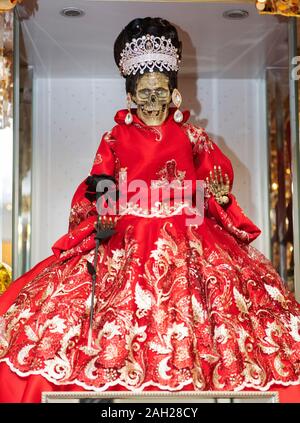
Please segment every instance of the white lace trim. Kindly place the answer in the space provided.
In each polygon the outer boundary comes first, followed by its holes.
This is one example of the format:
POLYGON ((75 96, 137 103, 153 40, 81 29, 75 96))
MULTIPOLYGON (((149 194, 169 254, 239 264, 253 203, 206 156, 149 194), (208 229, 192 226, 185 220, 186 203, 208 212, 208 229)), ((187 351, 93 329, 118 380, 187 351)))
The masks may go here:
POLYGON ((191 207, 189 202, 180 202, 173 206, 171 206, 162 202, 158 202, 152 207, 150 211, 147 209, 142 207, 137 204, 135 204, 128 202, 126 207, 120 207, 119 215, 132 215, 140 217, 168 217, 180 214, 184 208, 189 214, 202 215, 197 208, 191 207))
MULTIPOLYGON (((130 391, 136 392, 143 391, 145 387, 151 386, 155 386, 163 390, 172 391, 176 391, 181 390, 185 386, 192 383, 193 385, 193 380, 191 379, 181 383, 174 388, 151 381, 145 382, 138 388, 130 386, 125 383, 119 379, 113 382, 109 382, 101 387, 97 387, 88 385, 76 379, 68 382, 59 383, 54 379, 49 376, 45 371, 35 371, 23 372, 19 370, 10 362, 9 358, 1 358, 0 363, 5 362, 14 373, 21 377, 26 377, 32 375, 39 375, 43 377, 53 384, 58 386, 67 385, 76 385, 82 387, 87 390, 98 392, 102 392, 113 386, 120 385, 124 387, 130 391)), ((244 383, 240 386, 233 389, 233 392, 237 392, 241 391, 246 388, 255 389, 261 391, 268 391, 270 387, 274 384, 285 386, 293 386, 300 385, 300 376, 296 381, 289 381, 285 382, 280 380, 273 379, 264 386, 257 385, 252 383, 244 383)), ((207 392, 211 390, 203 390, 194 388, 194 390, 199 392, 203 391, 207 392)), ((219 391, 223 391, 221 388, 219 391)))

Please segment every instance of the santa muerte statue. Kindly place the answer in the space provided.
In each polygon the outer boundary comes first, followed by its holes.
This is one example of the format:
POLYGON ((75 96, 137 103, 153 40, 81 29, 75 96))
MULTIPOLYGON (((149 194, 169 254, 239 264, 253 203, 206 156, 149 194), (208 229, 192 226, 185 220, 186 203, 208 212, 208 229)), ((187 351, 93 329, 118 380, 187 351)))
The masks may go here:
POLYGON ((103 135, 89 175, 78 187, 72 200, 68 232, 52 246, 53 254, 13 282, 0 299, 0 400, 6 402, 40 402, 42 391, 141 391, 149 390, 174 391, 187 390, 207 391, 278 390, 281 402, 300 401, 300 307, 268 259, 250 244, 262 232, 243 212, 232 193, 233 171, 231 163, 204 129, 189 123, 189 113, 180 111, 181 95, 177 88, 177 77, 181 56, 181 46, 176 29, 168 21, 158 18, 144 18, 131 21, 116 39, 114 51, 116 63, 126 80, 128 109, 118 111, 115 117, 116 125, 103 135))

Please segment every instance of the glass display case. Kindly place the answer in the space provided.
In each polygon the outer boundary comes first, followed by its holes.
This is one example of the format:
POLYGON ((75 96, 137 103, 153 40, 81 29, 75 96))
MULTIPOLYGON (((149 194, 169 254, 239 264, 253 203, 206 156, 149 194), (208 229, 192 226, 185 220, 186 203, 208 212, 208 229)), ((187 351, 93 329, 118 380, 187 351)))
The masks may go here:
POLYGON ((13 67, 13 53, 14 49, 13 30, 13 13, 0 14, 0 155, 1 159, 0 174, 0 293, 3 292, 11 281, 12 257, 12 252, 13 248, 12 243, 13 211, 13 185, 12 181, 13 167, 13 88, 13 76, 14 72, 13 67))
POLYGON ((294 0, 204 1, 77 0, 72 7, 67 0, 2 0, 7 7, 0 17, 0 310, 2 326, 1 375, 8 387, 0 390, 0 398, 25 402, 79 402, 114 403, 179 401, 204 403, 289 402, 300 400, 296 358, 299 338, 300 264, 300 18, 300 9, 294 0), (122 216, 119 209, 109 221, 117 222, 116 233, 100 219, 95 186, 107 173, 110 181, 131 173, 129 183, 146 182, 147 194, 167 186, 167 204, 157 200, 158 206, 143 214, 144 191, 136 203, 122 216), (202 193, 201 226, 179 216, 200 210, 189 203, 187 213, 170 208, 170 186, 179 181, 183 201, 186 181, 198 184, 200 176, 207 182, 202 193), (136 17, 160 16, 170 22, 147 19, 129 24, 117 39, 121 29, 136 17), (159 71, 154 74, 144 73, 154 64, 159 71), (134 81, 125 66, 138 71, 134 81), (165 99, 154 109, 153 102, 161 95, 165 99), (136 101, 141 91, 149 104, 136 101), (173 82, 179 66, 178 86, 173 82), (161 69, 173 70, 172 78, 161 69), (183 45, 182 59, 179 39, 183 45), (137 111, 130 108, 136 102, 137 111))

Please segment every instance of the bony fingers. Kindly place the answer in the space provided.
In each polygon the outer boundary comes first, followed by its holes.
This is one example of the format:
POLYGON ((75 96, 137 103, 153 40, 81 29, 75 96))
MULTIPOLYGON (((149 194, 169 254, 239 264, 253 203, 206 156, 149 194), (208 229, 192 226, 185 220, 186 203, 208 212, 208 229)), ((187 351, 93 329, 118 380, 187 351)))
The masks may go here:
POLYGON ((218 168, 218 172, 220 184, 223 185, 223 178, 221 166, 219 164, 218 168))
POLYGON ((220 184, 221 190, 224 194, 227 194, 229 191, 230 186, 230 182, 227 174, 225 174, 225 182, 222 176, 220 184))
POLYGON ((210 174, 210 178, 211 182, 215 182, 216 181, 216 177, 215 168, 213 172, 211 169, 210 174))
POLYGON ((214 165, 214 177, 217 182, 218 180, 218 176, 217 167, 218 166, 214 165))
POLYGON ((104 215, 106 216, 101 216, 100 221, 101 225, 103 229, 110 229, 114 228, 115 225, 118 219, 118 217, 116 216, 108 216, 104 215))
POLYGON ((211 170, 208 178, 207 176, 207 184, 210 190, 212 190, 214 186, 214 182, 211 170))
POLYGON ((101 227, 104 229, 106 229, 107 223, 107 217, 105 216, 101 216, 101 221, 100 219, 101 223, 101 227))
POLYGON ((228 186, 229 188, 230 184, 230 180, 228 175, 226 172, 225 177, 225 182, 226 186, 228 186))

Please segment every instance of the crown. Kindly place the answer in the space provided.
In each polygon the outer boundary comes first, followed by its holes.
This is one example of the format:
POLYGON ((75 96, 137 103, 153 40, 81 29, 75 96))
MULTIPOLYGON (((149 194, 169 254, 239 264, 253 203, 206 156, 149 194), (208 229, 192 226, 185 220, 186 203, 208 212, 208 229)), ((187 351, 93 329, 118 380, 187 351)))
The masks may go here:
POLYGON ((167 39, 163 36, 160 37, 148 34, 139 38, 133 39, 130 43, 126 43, 125 47, 122 51, 119 66, 121 73, 125 76, 132 74, 134 75, 138 72, 142 74, 147 70, 153 72, 155 68, 161 71, 165 70, 170 71, 178 71, 179 67, 178 65, 180 61, 177 49, 172 44, 171 39, 167 39))

